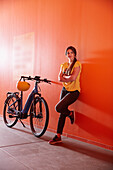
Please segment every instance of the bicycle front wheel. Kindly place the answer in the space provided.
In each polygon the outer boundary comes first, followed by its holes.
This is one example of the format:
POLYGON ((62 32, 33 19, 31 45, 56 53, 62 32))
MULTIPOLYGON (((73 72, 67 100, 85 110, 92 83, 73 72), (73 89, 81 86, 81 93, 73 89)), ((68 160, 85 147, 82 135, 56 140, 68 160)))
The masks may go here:
POLYGON ((34 100, 34 102, 32 104, 30 112, 30 125, 32 133, 37 137, 41 137, 45 132, 47 128, 49 120, 49 111, 47 103, 44 98, 40 97, 36 97, 34 100))
POLYGON ((19 110, 19 102, 16 96, 17 95, 12 95, 8 96, 6 100, 4 105, 3 116, 4 121, 6 125, 7 126, 11 128, 12 127, 17 123, 18 119, 19 118, 14 117, 14 113, 10 110, 8 109, 12 109, 19 110))

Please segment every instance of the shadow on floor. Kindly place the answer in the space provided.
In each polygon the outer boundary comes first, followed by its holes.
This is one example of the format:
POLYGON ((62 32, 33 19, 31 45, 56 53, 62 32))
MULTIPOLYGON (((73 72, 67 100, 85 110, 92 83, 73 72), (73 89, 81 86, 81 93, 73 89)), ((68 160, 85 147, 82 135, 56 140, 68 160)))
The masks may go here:
POLYGON ((13 127, 12 129, 25 133, 31 135, 33 135, 32 132, 29 132, 23 129, 21 129, 13 127))
MULTIPOLYGON (((113 163, 113 151, 112 151, 98 147, 94 145, 89 144, 75 140, 70 138, 65 138, 64 136, 63 142, 59 144, 57 144, 54 146, 63 147, 70 150, 84 154, 88 156, 90 156, 97 159, 105 161, 112 163, 113 163)), ((51 136, 53 135, 48 136, 50 135, 48 133, 52 133, 51 132, 47 132, 47 134, 46 133, 41 137, 40 136, 41 141, 45 141, 49 142, 47 141, 51 140, 51 136)), ((29 135, 33 135, 32 132, 29 132, 23 129, 14 128, 13 126, 13 128, 14 130, 29 134, 29 135)), ((36 141, 35 142, 36 144, 36 141)))
POLYGON ((76 143, 76 139, 74 143, 69 141, 64 141, 63 143, 59 144, 56 145, 59 147, 63 147, 67 149, 74 150, 72 151, 78 152, 84 154, 88 156, 90 156, 97 159, 113 163, 113 152, 99 147, 91 145, 89 147, 89 144, 84 144, 84 145, 80 143, 79 145, 78 140, 76 143))

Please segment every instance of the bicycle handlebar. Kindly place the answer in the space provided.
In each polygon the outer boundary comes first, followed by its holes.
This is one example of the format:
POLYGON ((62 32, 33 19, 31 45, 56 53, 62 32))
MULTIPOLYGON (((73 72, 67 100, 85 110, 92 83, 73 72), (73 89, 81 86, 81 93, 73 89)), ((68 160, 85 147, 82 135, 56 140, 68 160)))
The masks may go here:
POLYGON ((39 82, 45 82, 51 84, 51 81, 46 79, 47 78, 41 79, 40 80, 40 76, 30 77, 32 76, 21 76, 21 77, 20 81, 22 79, 26 80, 24 79, 29 80, 35 80, 39 82))

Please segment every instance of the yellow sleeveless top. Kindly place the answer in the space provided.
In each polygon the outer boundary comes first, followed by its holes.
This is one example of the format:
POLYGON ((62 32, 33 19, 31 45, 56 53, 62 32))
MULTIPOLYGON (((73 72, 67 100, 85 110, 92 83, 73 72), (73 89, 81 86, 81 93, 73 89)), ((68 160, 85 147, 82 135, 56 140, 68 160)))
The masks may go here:
MULTIPOLYGON (((79 67, 80 67, 80 71, 75 81, 69 82, 63 82, 63 85, 67 91, 73 91, 78 90, 80 93, 80 79, 81 67, 81 63, 78 61, 76 61, 71 72, 72 75, 72 73, 74 68, 79 67)), ((67 62, 63 64, 61 64, 61 67, 63 73, 67 67, 68 69, 68 63, 67 62)))

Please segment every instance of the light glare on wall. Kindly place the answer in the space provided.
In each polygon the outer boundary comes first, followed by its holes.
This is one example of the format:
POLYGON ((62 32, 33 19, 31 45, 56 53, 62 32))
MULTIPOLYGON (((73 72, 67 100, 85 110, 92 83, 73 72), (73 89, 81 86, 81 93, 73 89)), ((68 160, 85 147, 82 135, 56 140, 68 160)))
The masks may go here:
POLYGON ((8 61, 7 62, 8 59, 7 52, 5 48, 1 48, 0 51, 0 68, 3 68, 8 61))

